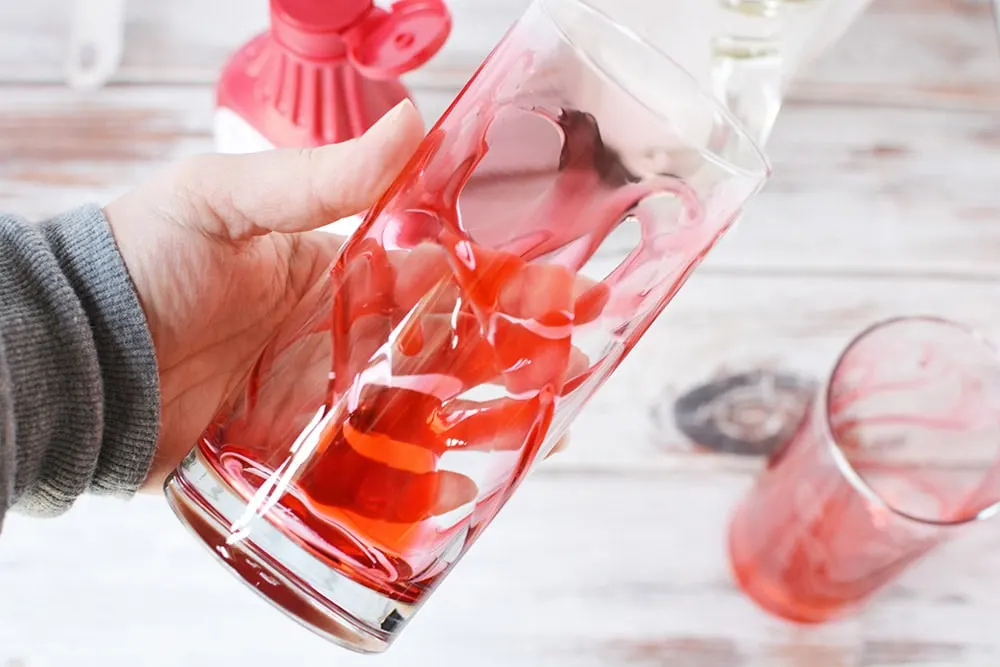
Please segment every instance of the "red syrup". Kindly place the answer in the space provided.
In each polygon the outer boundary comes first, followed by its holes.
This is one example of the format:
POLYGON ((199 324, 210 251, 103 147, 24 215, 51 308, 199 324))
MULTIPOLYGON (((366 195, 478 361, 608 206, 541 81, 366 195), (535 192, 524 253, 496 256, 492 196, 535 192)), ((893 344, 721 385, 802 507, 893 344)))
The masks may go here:
MULTIPOLYGON (((478 536, 515 489, 541 451, 558 402, 608 365, 577 348, 575 333, 592 330, 622 331, 645 297, 625 282, 633 269, 676 250, 677 235, 664 246, 652 222, 639 218, 644 234, 639 248, 600 283, 578 273, 612 231, 650 194, 667 193, 681 201, 689 227, 699 228, 701 212, 692 191, 671 177, 642 180, 633 176, 602 141, 595 118, 581 111, 505 105, 461 95, 336 260, 324 300, 333 307, 298 334, 266 350, 242 392, 206 432, 199 446, 202 457, 249 503, 247 517, 262 516, 341 573, 393 599, 414 602, 423 596, 478 536), (286 387, 275 397, 269 378, 286 370, 281 356, 310 336, 327 342, 295 357, 313 359, 317 367, 302 370, 301 396, 286 387), (524 126, 500 141, 490 139, 505 125, 529 118, 559 137, 555 152, 524 126), (498 168, 487 173, 479 168, 488 155, 501 155, 498 168), (327 391, 314 391, 316 372, 322 372, 327 391), (524 174, 516 170, 529 162, 541 166, 524 174)), ((700 246, 683 265, 614 353, 616 366, 704 253, 700 246)), ((232 527, 238 537, 246 530, 250 519, 232 527)))
POLYGON ((790 454, 783 476, 766 475, 754 492, 738 509, 729 538, 732 569, 737 581, 763 608, 792 621, 811 624, 833 620, 854 611, 885 583, 894 579, 937 543, 933 536, 900 524, 887 508, 875 506, 845 481, 823 478, 814 463, 790 454))
POLYGON ((946 537, 940 526, 969 519, 984 506, 996 487, 994 472, 983 477, 975 468, 929 464, 892 457, 893 450, 931 442, 962 443, 980 423, 988 428, 995 421, 978 384, 962 382, 961 367, 941 359, 933 360, 929 349, 907 375, 905 362, 893 357, 904 346, 897 342, 896 349, 876 349, 877 356, 849 352, 836 369, 825 410, 813 410, 783 451, 779 452, 734 514, 729 537, 731 564, 737 582, 765 609, 799 623, 822 623, 856 611, 875 593, 941 542, 946 537), (931 393, 953 399, 936 401, 932 409, 921 409, 919 398, 931 393), (900 367, 886 380, 880 363, 884 358, 900 367), (910 399, 902 403, 896 393, 910 399), (962 391, 946 391, 959 385, 962 391))

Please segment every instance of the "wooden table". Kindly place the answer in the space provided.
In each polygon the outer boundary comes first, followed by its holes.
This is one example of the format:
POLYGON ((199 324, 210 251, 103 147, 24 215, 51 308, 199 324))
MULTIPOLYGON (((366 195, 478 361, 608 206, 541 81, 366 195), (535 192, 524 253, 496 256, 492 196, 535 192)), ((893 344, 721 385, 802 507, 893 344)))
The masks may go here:
MULTIPOLYGON (((1000 530, 989 525, 948 546, 898 581, 862 616, 820 628, 802 629, 765 616, 743 598, 730 581, 723 547, 727 516, 761 464, 754 458, 697 453, 672 424, 671 400, 709 378, 739 369, 764 367, 811 377, 821 374, 851 333, 880 317, 919 310, 960 318, 1000 338, 1000 60, 987 6, 975 0, 877 0, 869 12, 795 89, 768 148, 776 167, 773 181, 579 420, 572 449, 539 469, 387 656, 366 659, 325 645, 258 602, 202 552, 155 497, 124 504, 86 500, 64 518, 47 522, 11 518, 0 545, 0 666, 293 665, 380 665, 777 667, 990 666, 1000 662, 1000 530)), ((227 52, 265 22, 263 1, 130 0, 124 64, 113 85, 90 95, 70 92, 60 82, 68 3, 64 0, 3 1, 0 9, 0 208, 38 218, 88 200, 105 201, 178 156, 210 149, 211 82, 227 52)), ((436 117, 476 62, 523 5, 523 0, 454 0, 457 31, 444 54, 410 80, 428 119, 436 117)))

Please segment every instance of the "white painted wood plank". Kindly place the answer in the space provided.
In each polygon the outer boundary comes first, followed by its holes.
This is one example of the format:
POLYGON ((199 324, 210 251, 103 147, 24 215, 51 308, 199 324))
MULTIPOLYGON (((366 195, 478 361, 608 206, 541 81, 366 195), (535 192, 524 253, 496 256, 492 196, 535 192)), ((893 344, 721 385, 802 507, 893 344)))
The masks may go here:
MULTIPOLYGON (((0 162, 0 208, 36 219, 87 201, 104 203, 131 186, 147 178, 174 159, 213 150, 211 131, 213 92, 209 86, 115 86, 92 93, 77 93, 59 86, 0 86, 0 162)), ((442 113, 455 92, 430 90, 418 95, 418 105, 430 123, 442 113)))
MULTIPOLYGON (((816 63, 793 93, 809 99, 919 104, 948 104, 994 108, 1000 99, 1000 65, 996 37, 985 0, 875 0, 874 5, 829 53, 816 63)), ((213 82, 228 54, 244 40, 267 26, 266 1, 216 0, 209 4, 192 0, 130 0, 124 58, 117 80, 136 82, 213 82)), ((68 0, 36 0, 30 3, 10 2, 0 3, 0 81, 59 82, 68 44, 68 0)), ((455 32, 442 52, 410 80, 453 87, 462 82, 527 4, 527 0, 448 0, 455 19, 455 32)), ((671 2, 623 3, 601 0, 667 51, 675 50, 678 37, 699 30, 700 26, 679 25, 677 6, 671 2)))
POLYGON ((1000 108, 1000 47, 988 0, 959 1, 945 0, 876 0, 840 41, 806 71, 793 92, 795 99, 829 101, 839 99, 846 103, 859 100, 890 105, 976 107, 987 110, 1000 108))
MULTIPOLYGON (((810 631, 793 628, 759 614, 728 582, 722 544, 726 516, 758 463, 693 454, 669 421, 654 417, 673 397, 719 372, 762 366, 818 375, 852 332, 879 317, 910 311, 938 312, 971 322, 1000 338, 995 276, 997 202, 989 175, 997 172, 988 151, 996 148, 995 117, 838 110, 827 107, 788 107, 772 144, 780 173, 737 230, 699 272, 576 424, 573 447, 532 479, 388 656, 363 659, 324 645, 256 601, 196 547, 156 499, 122 505, 91 500, 55 523, 12 519, 0 541, 0 665, 130 665, 417 664, 535 665, 834 666, 934 665, 995 667, 1000 647, 988 621, 1000 612, 1000 565, 995 527, 988 526, 935 556, 896 585, 863 618, 810 631)), ((0 87, 0 208, 39 217, 91 198, 103 201, 173 158, 208 149, 208 87, 113 88, 87 98, 55 88, 0 87)), ((877 78, 880 65, 854 63, 872 77, 853 87, 858 75, 835 63, 806 94, 856 99, 898 81, 913 99, 940 99, 989 100, 986 44, 979 10, 941 14, 952 3, 923 0, 915 5, 927 16, 880 41, 880 31, 866 33, 877 44, 901 42, 920 53, 954 55, 946 68, 921 61, 900 79, 877 78), (942 41, 939 33, 906 43, 913 25, 932 31, 954 20, 961 29, 942 41)), ((186 65, 158 35, 166 11, 177 4, 146 5, 150 61, 131 70, 134 76, 159 76, 156 62, 182 62, 170 77, 202 78, 223 49, 193 49, 186 65)), ((22 34, 0 40, 0 78, 9 43, 23 53, 57 53, 59 43, 22 34)), ((31 26, 52 24, 22 3, 3 3, 0 13, 19 10, 31 26)), ((430 117, 440 112, 453 89, 420 96, 430 117)), ((23 78, 44 77, 30 66, 16 71, 23 78)), ((878 19, 895 26, 891 11, 878 19)), ((198 34, 191 25, 177 34, 198 34)))
POLYGON ((1000 532, 980 530, 947 547, 900 580, 863 616, 810 630, 791 626, 760 613, 730 582, 723 544, 729 512, 751 481, 746 474, 652 474, 644 476, 570 475, 541 471, 531 478, 390 652, 380 657, 355 656, 317 640, 263 604, 211 560, 174 521, 160 499, 146 499, 127 504, 86 500, 67 516, 51 522, 12 517, 0 543, 0 663, 56 667, 203 664, 250 667, 276 665, 461 665, 590 666, 653 665, 780 667, 882 666, 904 664, 992 667, 1000 653, 1000 642, 987 621, 1000 611, 1000 532))
MULTIPOLYGON (((670 410, 676 397, 719 374, 762 366, 818 378, 851 334, 881 317, 910 312, 939 313, 978 325, 1000 340, 1000 283, 996 282, 1000 241, 1000 189, 991 184, 995 127, 987 115, 791 106, 773 141, 778 175, 735 231, 707 261, 577 423, 577 432, 601 434, 569 452, 559 464, 578 466, 721 466, 716 457, 676 457, 692 448, 674 426, 670 410)), ((209 150, 210 89, 204 86, 184 87, 112 87, 92 96, 81 96, 56 87, 8 87, 10 102, 0 117, 0 208, 39 218, 89 200, 104 201, 181 155, 209 150)), ((438 115, 451 95, 440 91, 418 97, 429 118, 438 115)))
POLYGON ((741 223, 720 246, 711 263, 739 268, 770 267, 800 271, 908 272, 930 274, 1000 275, 1000 146, 1000 114, 993 112, 928 111, 896 108, 850 109, 826 105, 797 105, 784 108, 768 146, 775 174, 763 193, 750 204, 741 223))
MULTIPOLYGON (((760 462, 699 453, 675 425, 672 409, 678 397, 706 382, 738 372, 763 369, 817 379, 824 377, 836 355, 853 335, 876 320, 902 314, 929 313, 953 318, 979 328, 995 340, 1000 340, 1000 283, 892 277, 882 278, 810 276, 801 274, 771 275, 718 272, 704 266, 687 284, 626 360, 578 418, 572 430, 573 446, 552 465, 574 468, 614 469, 754 467, 760 462)), ((941 452, 926 452, 922 455, 938 460, 946 458, 941 452)))
MULTIPOLYGON (((215 0, 208 4, 195 0, 176 0, 166 3, 155 0, 132 0, 128 3, 124 58, 117 80, 147 82, 213 82, 228 55, 250 37, 266 29, 268 22, 268 0, 215 0)), ((68 0, 38 0, 32 3, 3 3, 0 10, 0 79, 11 81, 57 82, 62 80, 61 65, 69 31, 68 0)), ((528 4, 528 0, 449 0, 448 4, 453 16, 454 31, 445 47, 435 60, 434 71, 454 85, 461 82, 453 77, 466 77, 528 4)))
MULTIPOLYGON (((1000 156, 1000 117, 993 113, 899 109, 862 109, 823 105, 791 105, 784 110, 769 146, 776 174, 767 188, 748 208, 745 217, 713 253, 706 266, 724 270, 886 274, 902 273, 991 277, 1000 275, 1000 156)), ((115 86, 89 96, 50 86, 10 86, 0 89, 5 99, 0 117, 0 208, 32 217, 49 215, 88 200, 104 202, 180 156, 212 150, 210 132, 212 93, 208 86, 115 86)), ((419 89, 416 98, 429 124, 438 117, 456 90, 419 89)))

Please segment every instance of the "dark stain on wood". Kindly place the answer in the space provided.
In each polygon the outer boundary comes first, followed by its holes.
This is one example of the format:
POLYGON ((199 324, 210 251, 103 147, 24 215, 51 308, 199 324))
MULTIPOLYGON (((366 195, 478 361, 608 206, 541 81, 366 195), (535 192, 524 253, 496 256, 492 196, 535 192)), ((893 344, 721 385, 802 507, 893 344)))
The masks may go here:
MULTIPOLYGON (((754 456, 768 456, 782 447, 799 426, 817 385, 812 379, 789 373, 758 369, 752 371, 725 376, 691 388, 675 400, 670 410, 677 429, 687 437, 695 447, 703 451, 754 456)), ((659 416, 662 423, 662 408, 659 416)))

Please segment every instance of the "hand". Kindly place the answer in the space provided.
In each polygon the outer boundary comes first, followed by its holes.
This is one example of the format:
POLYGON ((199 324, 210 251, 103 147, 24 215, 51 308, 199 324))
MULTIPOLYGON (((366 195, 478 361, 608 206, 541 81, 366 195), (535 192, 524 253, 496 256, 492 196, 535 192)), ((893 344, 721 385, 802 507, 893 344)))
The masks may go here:
POLYGON ((158 491, 167 475, 178 465, 284 319, 332 262, 343 239, 315 229, 369 208, 402 169, 423 136, 422 119, 410 103, 402 103, 355 141, 311 150, 281 150, 242 156, 206 155, 184 160, 151 182, 129 192, 107 206, 105 213, 144 308, 158 359, 161 387, 161 429, 155 458, 144 488, 158 491))
POLYGON ((343 239, 314 229, 369 208, 401 170, 423 136, 423 124, 412 104, 402 103, 357 140, 313 150, 281 150, 242 156, 206 155, 184 160, 151 182, 133 190, 106 206, 105 213, 145 311, 158 358, 161 386, 161 431, 153 466, 144 487, 158 489, 169 472, 184 458, 212 417, 288 313, 330 265, 343 239))

